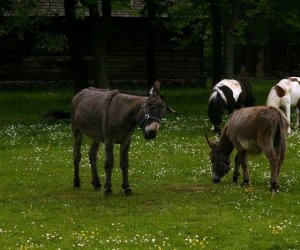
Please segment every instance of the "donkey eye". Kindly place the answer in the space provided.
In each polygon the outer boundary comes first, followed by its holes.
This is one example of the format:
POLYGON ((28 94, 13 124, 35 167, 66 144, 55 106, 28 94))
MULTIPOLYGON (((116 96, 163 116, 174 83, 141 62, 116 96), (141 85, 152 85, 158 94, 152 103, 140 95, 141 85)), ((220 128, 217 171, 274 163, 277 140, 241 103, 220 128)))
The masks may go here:
POLYGON ((157 109, 157 106, 153 104, 151 106, 150 104, 150 109, 154 111, 158 110, 157 109))

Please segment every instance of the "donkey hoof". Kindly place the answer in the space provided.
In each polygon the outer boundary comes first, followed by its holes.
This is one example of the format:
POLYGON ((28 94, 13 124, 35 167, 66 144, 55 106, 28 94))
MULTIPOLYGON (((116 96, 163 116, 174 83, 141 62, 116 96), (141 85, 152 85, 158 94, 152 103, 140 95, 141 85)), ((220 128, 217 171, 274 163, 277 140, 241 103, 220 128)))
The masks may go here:
POLYGON ((248 182, 243 182, 242 181, 241 186, 244 187, 250 186, 250 183, 248 182))
POLYGON ((279 185, 276 183, 271 183, 271 191, 272 193, 276 193, 278 191, 279 185))
POLYGON ((76 177, 73 181, 73 186, 75 191, 76 190, 80 189, 80 179, 76 179, 76 177))
POLYGON ((128 188, 124 190, 125 197, 126 196, 132 196, 133 194, 133 192, 131 188, 128 188))
POLYGON ((110 197, 112 194, 112 190, 110 189, 106 189, 104 195, 105 193, 105 197, 110 197))
POLYGON ((249 179, 244 179, 244 180, 241 185, 242 186, 249 186, 250 184, 249 179))
POLYGON ((213 183, 218 183, 222 180, 219 178, 213 178, 212 182, 213 180, 213 183))
POLYGON ((73 184, 74 190, 79 190, 80 188, 80 183, 76 182, 74 182, 74 186, 73 184))
POLYGON ((97 186, 94 186, 96 192, 102 191, 101 190, 101 185, 97 186))
POLYGON ((238 176, 233 176, 233 182, 237 183, 238 179, 238 176))

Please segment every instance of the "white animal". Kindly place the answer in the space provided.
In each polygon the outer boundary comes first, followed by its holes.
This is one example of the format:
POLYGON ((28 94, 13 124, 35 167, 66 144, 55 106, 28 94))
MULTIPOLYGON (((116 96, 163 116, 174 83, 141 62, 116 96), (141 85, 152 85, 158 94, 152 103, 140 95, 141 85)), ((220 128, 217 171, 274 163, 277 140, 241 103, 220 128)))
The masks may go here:
MULTIPOLYGON (((296 128, 300 127, 299 126, 300 96, 300 77, 288 77, 290 78, 280 80, 276 85, 272 87, 270 91, 268 96, 266 105, 269 106, 278 107, 276 108, 284 107, 289 124, 290 122, 291 107, 295 109, 297 114, 296 121, 296 128)), ((289 125, 288 132, 289 133, 291 132, 290 125, 289 125)))

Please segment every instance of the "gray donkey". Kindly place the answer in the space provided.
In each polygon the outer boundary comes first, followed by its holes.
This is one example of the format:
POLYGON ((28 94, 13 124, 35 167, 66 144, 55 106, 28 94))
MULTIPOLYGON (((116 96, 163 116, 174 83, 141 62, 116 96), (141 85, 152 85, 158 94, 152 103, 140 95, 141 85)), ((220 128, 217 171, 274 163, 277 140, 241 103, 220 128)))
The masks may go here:
POLYGON ((215 142, 212 142, 206 137, 208 144, 211 149, 210 156, 212 164, 212 173, 214 182, 219 182, 222 177, 230 171, 230 155, 235 147, 237 150, 237 154, 235 158, 235 169, 233 175, 233 181, 236 183, 239 175, 239 167, 242 166, 244 178, 243 184, 249 184, 249 176, 247 160, 247 153, 257 154, 263 152, 268 159, 271 169, 271 185, 272 191, 276 191, 279 186, 279 179, 280 169, 284 161, 286 149, 286 136, 289 125, 287 119, 281 110, 273 107, 261 106, 254 107, 243 108, 234 112, 230 117, 221 134, 219 141, 215 142))
POLYGON ((110 195, 112 192, 112 185, 111 178, 114 162, 113 149, 115 144, 120 144, 120 164, 123 180, 122 187, 126 196, 132 195, 132 190, 130 187, 128 179, 128 154, 131 142, 131 136, 138 125, 144 133, 144 138, 148 140, 155 138, 160 126, 161 119, 165 115, 167 110, 171 112, 175 112, 174 110, 166 106, 159 96, 160 83, 157 80, 150 91, 150 96, 139 96, 122 93, 116 90, 111 91, 92 88, 88 88, 83 90, 73 97, 72 104, 71 119, 74 143, 73 147, 74 167, 74 188, 80 188, 79 166, 81 155, 81 145, 83 134, 84 134, 93 140, 92 144, 89 151, 89 158, 91 166, 92 178, 92 184, 96 190, 100 189, 101 185, 97 170, 97 153, 101 142, 105 144, 105 172, 106 176, 105 185, 105 195, 110 195))

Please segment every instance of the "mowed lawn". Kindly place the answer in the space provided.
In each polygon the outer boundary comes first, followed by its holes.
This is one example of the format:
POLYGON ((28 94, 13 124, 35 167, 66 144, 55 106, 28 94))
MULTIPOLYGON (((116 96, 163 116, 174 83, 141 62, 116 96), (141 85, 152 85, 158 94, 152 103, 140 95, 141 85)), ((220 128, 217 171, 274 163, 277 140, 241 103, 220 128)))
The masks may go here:
MULTIPOLYGON (((106 198, 103 191, 95 192, 90 184, 91 176, 88 159, 89 139, 85 139, 82 148, 81 178, 82 186, 80 190, 73 191, 72 140, 69 121, 54 121, 43 116, 50 110, 56 109, 69 110, 72 96, 72 89, 65 88, 59 89, 43 88, 10 91, 0 90, 0 249, 300 249, 300 130, 294 131, 288 138, 288 147, 287 154, 280 177, 281 187, 279 192, 275 194, 270 193, 270 169, 265 156, 250 157, 250 187, 243 187, 232 182, 232 171, 218 184, 213 184, 211 180, 209 150, 204 137, 205 132, 214 139, 207 116, 207 102, 211 88, 166 88, 162 86, 161 92, 166 102, 179 113, 178 117, 170 114, 163 119, 160 132, 155 140, 145 142, 140 128, 134 133, 130 153, 130 182, 134 193, 133 197, 124 197, 121 187, 121 174, 119 166, 119 146, 115 146, 115 166, 113 174, 113 196, 106 198)), ((269 90, 276 80, 255 80, 252 84, 257 105, 264 105, 269 90)), ((104 182, 103 159, 103 147, 99 153, 99 169, 102 183, 104 182)), ((293 114, 292 125, 296 121, 293 114)))

